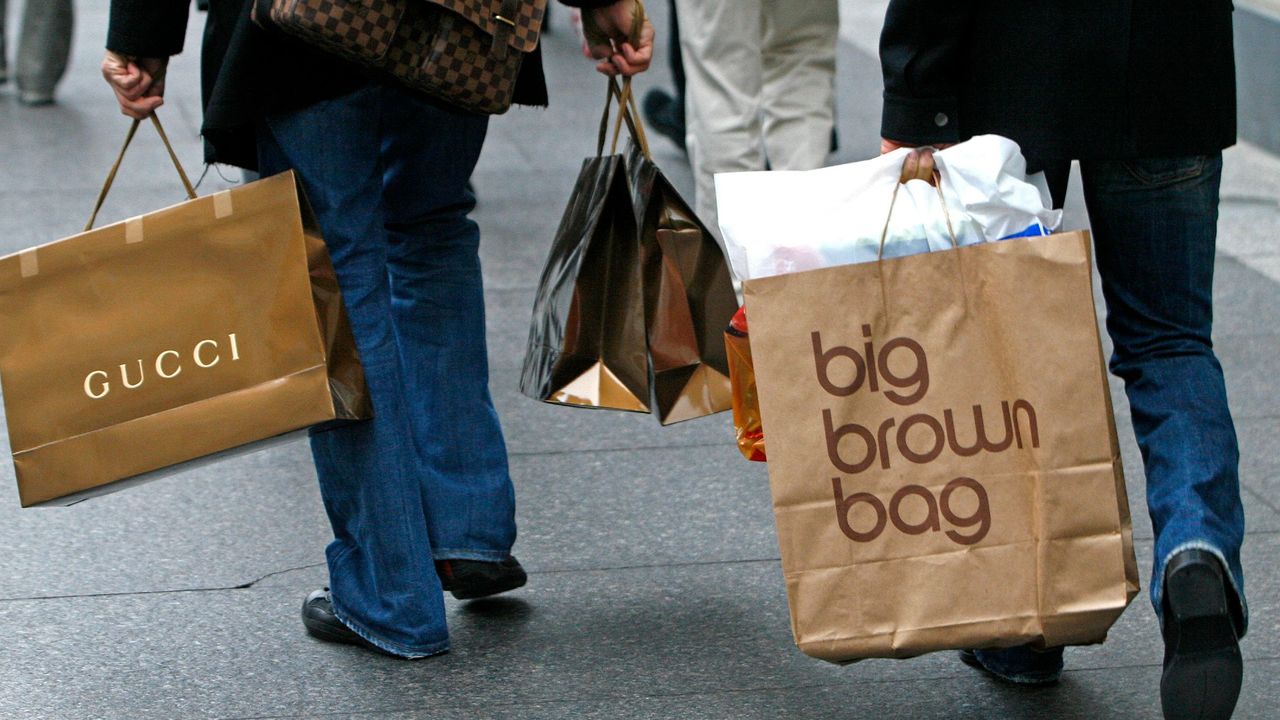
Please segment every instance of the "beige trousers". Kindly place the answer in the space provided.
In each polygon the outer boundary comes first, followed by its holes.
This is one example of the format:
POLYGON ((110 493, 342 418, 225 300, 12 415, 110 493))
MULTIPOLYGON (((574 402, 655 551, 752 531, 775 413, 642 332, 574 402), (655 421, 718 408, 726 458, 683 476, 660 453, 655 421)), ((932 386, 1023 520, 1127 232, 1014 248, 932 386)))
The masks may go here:
MULTIPOLYGON (((66 71, 71 48, 73 25, 73 0, 25 0, 16 67, 16 79, 20 90, 42 95, 51 94, 66 71)), ((0 0, 0 78, 7 77, 5 30, 5 18, 8 1, 0 0)))
POLYGON ((822 167, 830 147, 834 116, 834 87, 838 17, 837 0, 676 0, 686 78, 686 142, 696 182, 696 210, 701 219, 718 234, 713 175, 719 172, 772 169, 795 170, 822 167))

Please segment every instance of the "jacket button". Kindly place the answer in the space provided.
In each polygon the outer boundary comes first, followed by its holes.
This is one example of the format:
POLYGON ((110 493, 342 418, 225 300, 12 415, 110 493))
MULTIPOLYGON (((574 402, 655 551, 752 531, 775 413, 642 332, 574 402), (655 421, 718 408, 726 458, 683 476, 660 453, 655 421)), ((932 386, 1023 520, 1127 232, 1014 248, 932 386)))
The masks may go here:
POLYGON ((934 119, 935 125, 939 127, 943 127, 947 125, 949 121, 949 117, 944 113, 939 112, 934 119))

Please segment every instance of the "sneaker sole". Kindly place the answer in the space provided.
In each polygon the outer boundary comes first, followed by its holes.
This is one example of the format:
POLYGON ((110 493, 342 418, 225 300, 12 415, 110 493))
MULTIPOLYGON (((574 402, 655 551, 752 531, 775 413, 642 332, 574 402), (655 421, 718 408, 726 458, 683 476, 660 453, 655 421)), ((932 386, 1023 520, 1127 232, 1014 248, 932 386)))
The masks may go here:
POLYGON ((1198 649, 1174 653, 1161 678, 1161 700, 1165 720, 1226 720, 1231 717, 1237 702, 1242 682, 1243 662, 1223 591, 1222 580, 1208 568, 1191 567, 1170 577, 1167 589, 1171 616, 1165 621, 1178 623, 1179 643, 1191 641, 1198 649))

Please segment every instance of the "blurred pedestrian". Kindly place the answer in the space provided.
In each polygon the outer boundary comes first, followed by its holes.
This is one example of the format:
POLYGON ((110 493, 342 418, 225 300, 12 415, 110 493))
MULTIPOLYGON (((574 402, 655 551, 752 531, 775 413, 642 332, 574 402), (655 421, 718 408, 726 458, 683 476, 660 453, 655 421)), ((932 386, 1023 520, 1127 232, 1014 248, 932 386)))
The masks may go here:
POLYGON ((806 170, 822 167, 830 150, 834 125, 834 87, 838 16, 837 0, 676 0, 686 87, 686 144, 696 182, 696 213, 713 230, 718 228, 715 207, 714 174, 720 172, 762 170, 806 170))
MULTIPOLYGON (((23 12, 15 66, 15 72, 19 101, 28 106, 50 105, 54 102, 56 88, 66 71, 70 54, 73 31, 73 6, 71 0, 26 0, 23 4, 23 12)), ((0 0, 0 84, 6 82, 9 76, 7 61, 5 22, 8 0, 0 0)))
MULTIPOLYGON (((209 159, 271 174, 293 169, 301 181, 334 261, 374 407, 374 420, 313 431, 310 439, 322 496, 335 536, 327 551, 330 585, 306 598, 302 612, 307 632, 323 640, 352 644, 407 658, 435 655, 449 648, 442 589, 466 600, 523 586, 527 574, 510 552, 515 539, 514 496, 503 435, 490 397, 477 225, 468 217, 475 200, 465 186, 485 139, 488 117, 460 111, 284 36, 263 30, 248 19, 253 0, 211 0, 205 42, 205 135, 209 159)), ((103 71, 126 115, 143 119, 162 104, 168 58, 182 50, 189 5, 184 0, 114 0, 103 71)), ((635 19, 635 0, 571 0, 583 7, 590 54, 603 72, 633 74, 649 66, 653 29, 645 22, 637 47, 629 43, 635 19)), ((536 50, 526 58, 514 101, 525 104, 547 104, 540 57, 536 50)))
POLYGON ((682 152, 686 152, 686 139, 687 129, 685 117, 686 93, 686 81, 680 43, 680 32, 675 0, 669 0, 669 18, 668 59, 673 82, 673 93, 660 88, 650 89, 643 98, 642 110, 645 123, 654 130, 674 143, 682 152))
MULTIPOLYGON (((1109 368, 1124 381, 1146 474, 1147 499, 1155 537, 1150 597, 1162 625, 1165 650, 1161 697, 1165 718, 1228 719, 1236 702, 1243 672, 1238 640, 1246 630, 1247 616, 1240 553, 1245 528, 1238 476, 1238 447, 1219 362, 1212 349, 1212 286, 1223 149, 1235 143, 1235 88, 1231 3, 1068 2, 890 0, 880 46, 884 82, 883 149, 953 143, 984 132, 1005 135, 1020 143, 1032 169, 1045 169, 1056 207, 1063 204, 1072 159, 1079 162, 1114 349, 1109 368)), ((961 658, 999 678, 1027 685, 1055 682, 1062 669, 1062 648, 966 651, 961 658)))

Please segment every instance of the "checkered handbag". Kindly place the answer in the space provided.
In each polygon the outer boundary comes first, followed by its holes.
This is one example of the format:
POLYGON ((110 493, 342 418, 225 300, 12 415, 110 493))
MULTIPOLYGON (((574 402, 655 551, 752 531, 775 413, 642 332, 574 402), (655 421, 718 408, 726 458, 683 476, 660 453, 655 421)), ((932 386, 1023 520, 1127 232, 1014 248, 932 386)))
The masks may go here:
POLYGON ((264 27, 274 28, 353 62, 389 73, 407 86, 466 110, 484 114, 503 114, 511 104, 523 56, 536 48, 548 0, 253 0, 253 21, 264 27))

